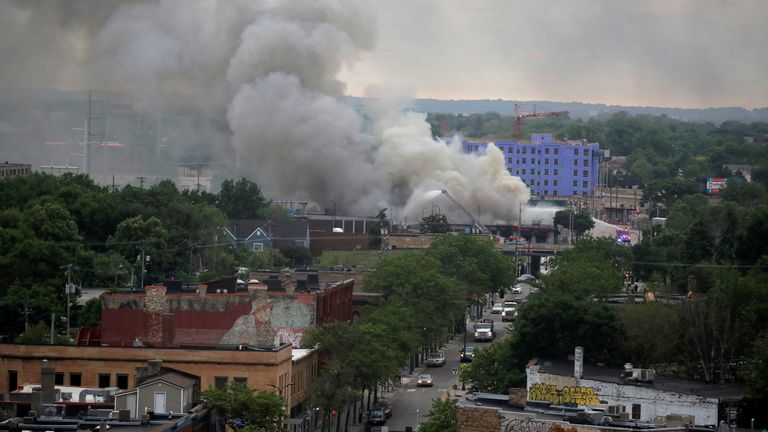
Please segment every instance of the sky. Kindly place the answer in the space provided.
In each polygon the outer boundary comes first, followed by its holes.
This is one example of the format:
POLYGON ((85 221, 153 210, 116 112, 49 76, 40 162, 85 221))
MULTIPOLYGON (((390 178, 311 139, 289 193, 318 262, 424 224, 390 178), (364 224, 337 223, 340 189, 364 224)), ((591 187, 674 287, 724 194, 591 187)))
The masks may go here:
POLYGON ((572 101, 621 105, 699 108, 717 106, 768 107, 768 1, 762 0, 449 0, 387 0, 372 2, 378 21, 377 41, 373 49, 361 53, 357 62, 347 66, 341 73, 341 81, 347 82, 347 93, 358 96, 388 94, 395 90, 419 98, 452 99, 487 99, 572 101))

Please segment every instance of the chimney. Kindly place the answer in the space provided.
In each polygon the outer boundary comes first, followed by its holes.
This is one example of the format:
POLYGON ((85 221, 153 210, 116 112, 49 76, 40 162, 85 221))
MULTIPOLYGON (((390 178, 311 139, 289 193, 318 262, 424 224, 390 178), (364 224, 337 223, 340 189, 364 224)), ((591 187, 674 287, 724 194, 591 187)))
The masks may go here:
POLYGON ((583 375, 583 347, 582 346, 575 347, 574 360, 574 378, 580 379, 583 375))
POLYGON ((43 365, 41 371, 41 388, 42 386, 41 403, 44 404, 50 404, 54 402, 55 382, 55 369, 49 366, 47 360, 43 360, 43 365))
POLYGON ((263 282, 266 284, 268 292, 284 292, 285 290, 282 285, 282 281, 280 279, 278 275, 272 274, 263 282))

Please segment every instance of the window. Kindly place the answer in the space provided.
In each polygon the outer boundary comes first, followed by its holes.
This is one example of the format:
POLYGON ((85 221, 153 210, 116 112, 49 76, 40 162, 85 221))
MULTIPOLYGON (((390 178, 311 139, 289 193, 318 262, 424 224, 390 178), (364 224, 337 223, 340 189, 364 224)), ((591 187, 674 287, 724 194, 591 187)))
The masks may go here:
POLYGON ((512 147, 508 147, 508 153, 511 153, 509 154, 513 153, 513 149, 512 147))
POLYGON ((558 186, 558 180, 556 179, 554 180, 553 181, 553 186, 558 186))
POLYGON ((558 191, 556 190, 553 191, 553 196, 558 196, 558 191))
POLYGON ((549 159, 547 158, 546 157, 544 161, 545 165, 549 165, 549 159))
POLYGON ((513 169, 509 168, 508 171, 510 174, 514 174, 513 169))
POLYGON ((577 180, 573 180, 573 187, 577 187, 578 183, 577 180))
POLYGON ((111 383, 111 374, 107 373, 99 373, 98 376, 98 384, 99 388, 105 388, 110 387, 111 383))
POLYGON ((520 149, 518 148, 516 151, 517 155, 518 154, 520 153, 520 149))
POLYGON ((558 174, 559 176, 559 172, 558 169, 553 169, 553 175, 557 176, 558 174))
POLYGON ((549 169, 545 169, 544 172, 545 175, 549 175, 549 169))
POLYGON ((531 158, 531 164, 536 164, 536 160, 535 158, 531 158))
POLYGON ((632 404, 631 416, 632 419, 639 420, 641 417, 641 405, 639 404, 632 404))
POLYGON ((554 159, 554 165, 559 165, 559 161, 558 159, 554 159))
POLYGON ((265 246, 261 243, 254 243, 253 246, 253 250, 259 252, 263 251, 263 246, 265 246))
POLYGON ((522 153, 525 154, 527 153, 527 148, 525 147, 522 148, 522 153))
POLYGON ((526 164, 527 163, 527 159, 526 158, 522 158, 522 164, 526 164))
POLYGON ((247 386, 247 378, 245 377, 234 377, 233 380, 235 383, 242 384, 247 386))
POLYGON ((217 376, 218 377, 214 377, 214 387, 218 389, 225 389, 227 386, 228 379, 227 377, 217 376))
POLYGON ((11 392, 17 390, 18 384, 18 372, 15 370, 8 370, 8 391, 11 392))
POLYGON ((64 384, 64 373, 62 372, 56 372, 55 375, 55 380, 54 384, 57 385, 63 386, 64 384))
POLYGON ((514 159, 511 157, 510 156, 507 160, 509 164, 510 164, 514 163, 514 159))
POLYGON ((588 187, 588 181, 584 180, 582 183, 583 186, 581 187, 586 188, 588 187))
POLYGON ((588 170, 584 170, 583 173, 583 177, 588 177, 588 170))
POLYGON ((575 160, 573 160, 573 165, 576 166, 578 165, 578 160, 573 159, 575 160))
POLYGON ((69 377, 70 385, 71 386, 73 386, 78 387, 82 385, 82 377, 81 373, 70 373, 69 377))
POLYGON ((586 159, 584 159, 583 162, 583 166, 589 166, 589 161, 586 159))
POLYGON ((128 389, 128 382, 129 376, 126 374, 118 374, 116 375, 117 387, 120 389, 128 389))
POLYGON ((583 151, 583 155, 585 156, 589 156, 589 151, 590 153, 589 149, 584 149, 583 151))
POLYGON ((574 170, 573 172, 573 176, 576 177, 578 176, 578 170, 574 170))
POLYGON ((550 154, 550 150, 549 148, 545 148, 545 154, 550 154))
MULTIPOLYGON (((548 196, 548 190, 544 190, 543 193, 544 196, 548 196)), ((546 182, 545 183, 546 185, 546 182)))
POLYGON ((573 154, 576 156, 578 156, 578 149, 574 148, 573 154))
POLYGON ((558 148, 554 148, 553 150, 553 154, 557 155, 558 153, 559 155, 559 150, 558 148))
POLYGON ((547 186, 548 186, 549 183, 548 180, 544 180, 544 185, 547 186))
POLYGON ((524 168, 521 170, 521 174, 524 175, 526 174, 526 169, 524 168))

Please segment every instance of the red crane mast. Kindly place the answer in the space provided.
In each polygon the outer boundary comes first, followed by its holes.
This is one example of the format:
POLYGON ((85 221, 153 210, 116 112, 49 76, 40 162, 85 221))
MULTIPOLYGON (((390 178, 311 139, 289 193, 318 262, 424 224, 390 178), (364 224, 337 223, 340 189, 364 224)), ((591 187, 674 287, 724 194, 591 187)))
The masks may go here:
POLYGON ((536 105, 534 105, 534 113, 524 113, 519 105, 515 103, 515 117, 514 126, 513 130, 514 138, 519 141, 521 139, 522 119, 527 118, 535 118, 550 117, 563 116, 568 114, 568 111, 536 112, 536 105))

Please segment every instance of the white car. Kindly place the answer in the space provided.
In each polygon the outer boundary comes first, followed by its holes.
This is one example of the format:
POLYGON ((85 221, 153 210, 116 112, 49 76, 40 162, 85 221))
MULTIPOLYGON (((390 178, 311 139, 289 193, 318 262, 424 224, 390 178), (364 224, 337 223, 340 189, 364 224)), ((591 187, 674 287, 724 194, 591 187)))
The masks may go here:
POLYGON ((429 355, 426 362, 428 367, 443 367, 446 363, 446 359, 443 353, 439 352, 436 352, 429 355))
POLYGON ((503 311, 503 305, 500 303, 497 303, 493 304, 491 311, 492 314, 501 314, 503 311))
POLYGON ((433 380, 431 375, 429 374, 423 374, 418 376, 417 381, 417 386, 421 387, 424 386, 429 386, 429 387, 433 386, 433 380))
POLYGON ((517 282, 524 282, 532 280, 536 280, 536 277, 530 274, 523 274, 517 278, 517 282))
POLYGON ((522 292, 522 288, 519 283, 518 285, 513 286, 510 291, 513 294, 521 294, 522 292))

